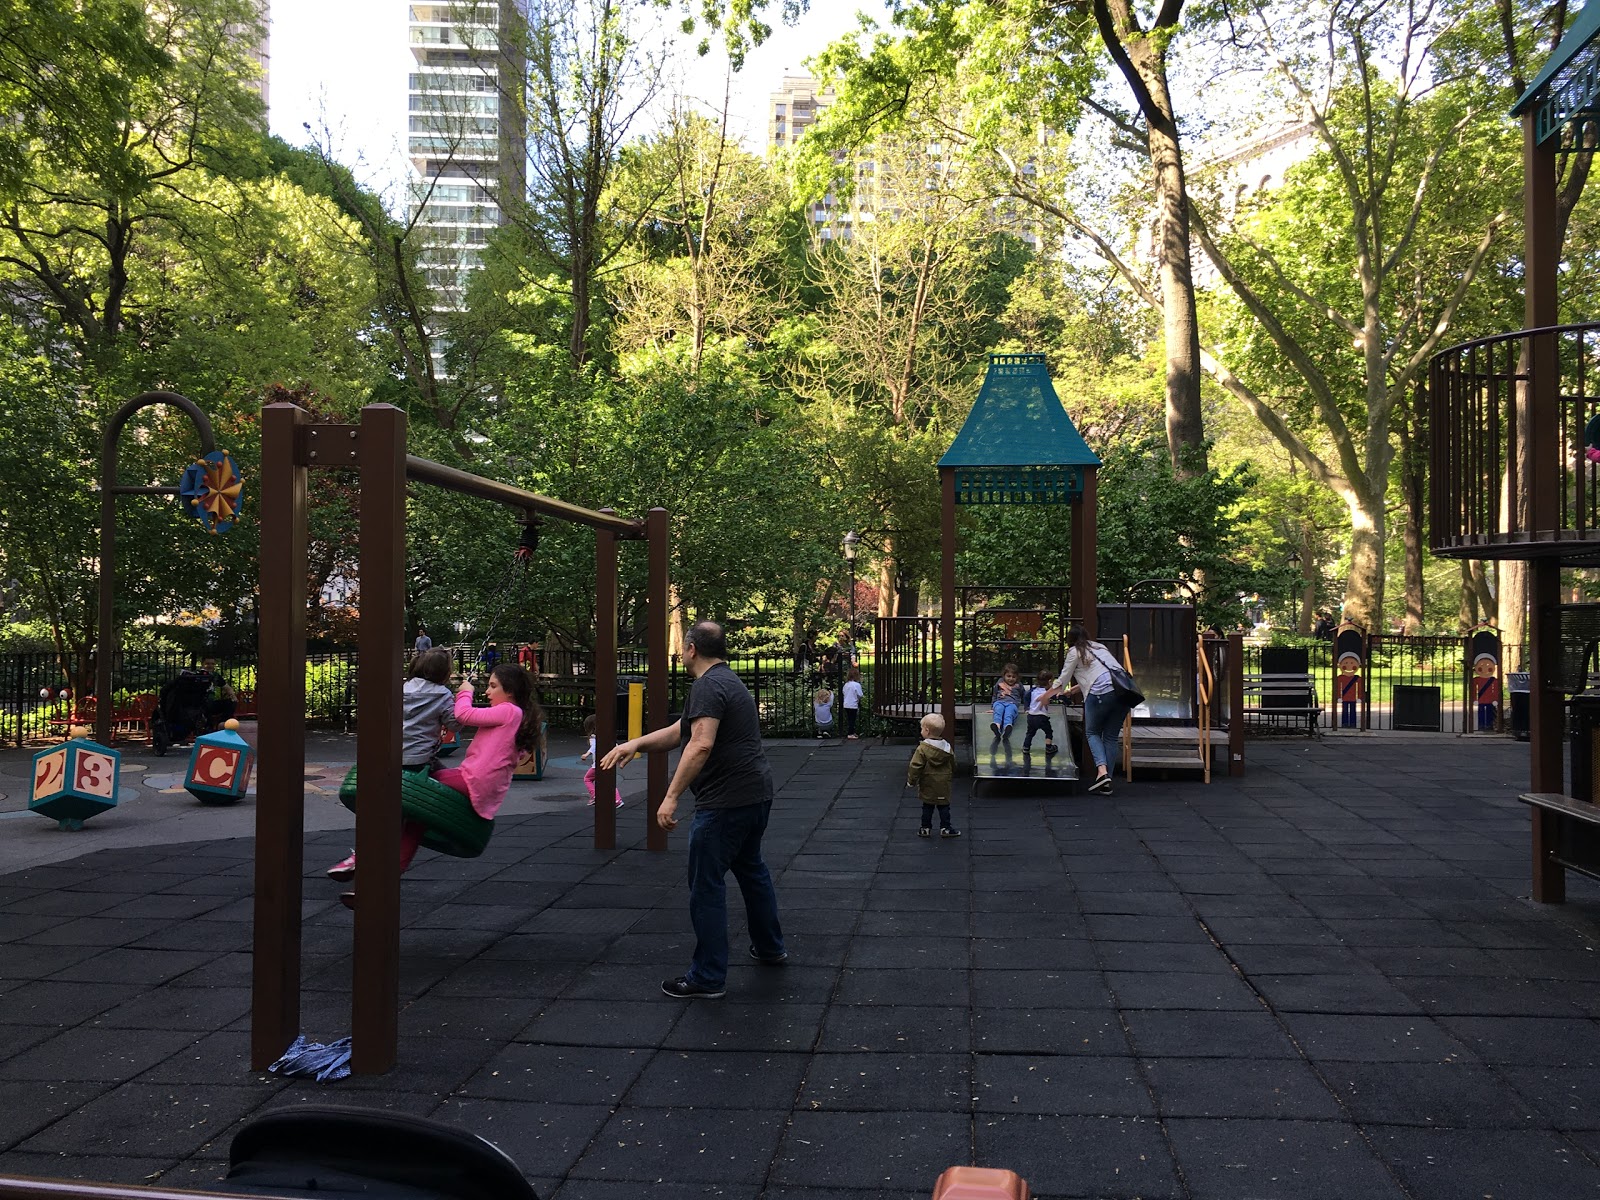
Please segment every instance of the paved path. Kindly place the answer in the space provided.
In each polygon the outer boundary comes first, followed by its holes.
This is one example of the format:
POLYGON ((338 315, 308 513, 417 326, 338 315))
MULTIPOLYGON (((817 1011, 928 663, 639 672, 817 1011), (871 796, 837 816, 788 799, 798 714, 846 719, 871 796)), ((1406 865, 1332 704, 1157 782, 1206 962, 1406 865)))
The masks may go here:
MULTIPOLYGON (((252 1113, 305 1100, 384 1106, 459 1122, 499 1143, 556 1200, 713 1195, 758 1200, 926 1196, 944 1166, 969 1162, 1017 1169, 1044 1198, 1331 1199, 1600 1196, 1600 889, 1575 877, 1564 909, 1527 903, 1527 815, 1515 801, 1527 747, 1499 740, 1438 738, 1253 741, 1245 780, 1121 785, 1113 797, 956 799, 960 841, 918 840, 916 807, 900 789, 906 746, 772 744, 781 791, 768 841, 793 958, 785 968, 760 968, 737 951, 725 1000, 681 1003, 659 995, 657 982, 685 967, 689 943, 681 834, 665 856, 646 853, 635 809, 624 811, 617 852, 593 851, 575 768, 523 788, 482 859, 423 857, 404 883, 402 1062, 390 1075, 316 1086, 248 1071, 250 806, 202 813, 242 824, 205 841, 138 843, 136 819, 182 798, 153 791, 74 836, 27 817, 0 819, 0 1172, 201 1186, 221 1178, 230 1134, 252 1113), (79 852, 52 862, 12 846, 52 840, 79 852)), ((350 844, 340 808, 307 837, 304 1029, 319 1041, 347 1033, 351 920, 320 871, 350 844)), ((0 791, 17 775, 15 756, 0 759, 0 791)))

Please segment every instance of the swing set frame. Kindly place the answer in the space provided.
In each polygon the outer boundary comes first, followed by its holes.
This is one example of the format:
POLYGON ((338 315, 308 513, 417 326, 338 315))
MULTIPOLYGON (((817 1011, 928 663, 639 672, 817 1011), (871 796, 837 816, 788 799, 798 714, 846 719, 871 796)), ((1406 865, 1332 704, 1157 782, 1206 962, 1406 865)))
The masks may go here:
MULTIPOLYGON (((596 536, 596 740, 601 756, 616 743, 615 705, 619 539, 647 542, 647 715, 651 729, 666 726, 668 682, 668 529, 666 509, 653 507, 642 520, 575 505, 406 454, 407 414, 391 404, 364 406, 359 424, 317 423, 300 407, 284 402, 263 408, 260 486, 260 621, 257 696, 259 712, 251 1053, 253 1069, 263 1069, 282 1055, 300 1032, 304 815, 307 524, 310 471, 321 467, 358 472, 359 548, 358 688, 356 852, 364 866, 354 919, 351 1066, 355 1073, 381 1074, 396 1065, 398 1043, 400 774, 402 755, 402 662, 405 637, 406 484, 409 479, 484 499, 522 512, 591 526, 596 536)), ((654 819, 667 787, 667 753, 655 751, 647 760, 646 848, 665 852, 668 837, 654 819)), ((599 803, 594 808, 594 848, 607 851, 616 845, 616 809, 599 803)), ((595 782, 602 796, 614 786, 614 771, 602 771, 595 782)))

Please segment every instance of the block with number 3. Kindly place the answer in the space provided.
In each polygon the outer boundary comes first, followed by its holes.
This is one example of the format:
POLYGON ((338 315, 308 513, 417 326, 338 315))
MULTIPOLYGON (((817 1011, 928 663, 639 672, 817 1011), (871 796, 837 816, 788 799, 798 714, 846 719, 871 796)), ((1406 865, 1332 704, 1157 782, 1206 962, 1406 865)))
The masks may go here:
POLYGON ((79 830, 88 818, 117 805, 120 753, 88 739, 73 739, 57 747, 39 753, 34 756, 29 809, 56 820, 63 829, 79 830))

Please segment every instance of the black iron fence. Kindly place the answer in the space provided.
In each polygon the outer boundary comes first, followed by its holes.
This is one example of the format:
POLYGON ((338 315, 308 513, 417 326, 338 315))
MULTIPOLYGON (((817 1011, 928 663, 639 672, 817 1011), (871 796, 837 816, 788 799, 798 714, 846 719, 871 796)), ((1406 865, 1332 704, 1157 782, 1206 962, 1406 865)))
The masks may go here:
MULTIPOLYGON (((92 678, 92 671, 64 671, 57 656, 49 653, 0 655, 0 745, 20 746, 61 739, 74 724, 93 725, 96 698, 74 694, 73 677, 92 678)), ((547 650, 515 645, 461 645, 448 646, 462 673, 484 670, 502 661, 521 661, 535 673, 538 695, 552 728, 576 730, 595 708, 593 655, 561 649, 547 650)), ((803 736, 811 734, 813 694, 823 681, 818 670, 797 671, 790 657, 736 656, 729 663, 754 695, 765 737, 803 736)), ((159 701, 163 688, 184 669, 201 665, 187 653, 123 651, 113 666, 113 715, 120 734, 145 737, 139 716, 159 701)), ((314 728, 352 730, 358 721, 357 653, 349 651, 307 654, 305 715, 314 728)), ((255 659, 218 657, 217 672, 236 691, 240 716, 254 716, 255 659)), ((643 649, 625 648, 618 655, 618 687, 624 691, 630 682, 646 682, 647 660, 643 649)), ((673 715, 681 711, 691 681, 675 655, 670 664, 668 708, 673 715)), ((861 711, 862 735, 877 734, 878 726, 870 711, 873 667, 863 664, 863 684, 868 696, 861 711)), ((836 675, 826 682, 837 693, 841 680, 836 675)), ((841 697, 834 701, 836 726, 840 719, 841 697)))

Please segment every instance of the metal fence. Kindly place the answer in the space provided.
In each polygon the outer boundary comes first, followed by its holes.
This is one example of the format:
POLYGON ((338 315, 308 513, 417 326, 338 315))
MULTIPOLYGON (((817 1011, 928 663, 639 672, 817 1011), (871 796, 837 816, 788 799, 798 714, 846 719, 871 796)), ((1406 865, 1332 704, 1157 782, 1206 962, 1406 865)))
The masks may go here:
MULTIPOLYGON (((1473 703, 1470 641, 1459 636, 1370 635, 1361 666, 1363 700, 1355 707, 1355 727, 1362 729, 1455 733, 1475 731, 1478 717, 1473 703)), ((1317 641, 1304 644, 1313 687, 1322 709, 1318 722, 1324 730, 1339 730, 1343 715, 1336 689, 1337 672, 1332 642, 1317 641)), ((1500 700, 1496 714, 1496 728, 1505 729, 1509 718, 1507 673, 1522 669, 1524 647, 1509 643, 1501 648, 1500 700)), ((1244 648, 1244 673, 1260 674, 1263 645, 1247 643, 1244 648)))
MULTIPOLYGON (((56 655, 41 653, 0 655, 0 745, 20 746, 63 738, 73 723, 92 723, 92 701, 74 695, 71 677, 92 678, 92 671, 64 672, 56 655)), ((593 656, 563 649, 535 650, 532 657, 519 645, 448 645, 462 674, 521 658, 535 673, 537 693, 552 728, 576 730, 595 708, 593 656)), ((729 663, 756 699, 764 737, 803 736, 812 733, 812 694, 823 681, 818 670, 797 671, 790 657, 736 656, 729 663)), ((357 726, 359 703, 356 684, 358 655, 352 651, 307 654, 305 716, 311 727, 349 731, 357 726)), ((178 652, 121 651, 113 667, 114 705, 119 711, 143 699, 157 700, 164 685, 186 668, 199 665, 190 655, 178 652)), ((217 670, 248 706, 255 684, 255 659, 218 657, 217 670)), ((619 688, 645 680, 647 664, 644 649, 625 648, 618 655, 619 688)), ((691 681, 675 655, 669 667, 669 713, 680 713, 691 681)), ((863 684, 868 696, 861 711, 862 735, 880 732, 870 710, 872 667, 863 665, 863 684)), ((837 693, 842 677, 830 677, 828 684, 837 693)), ((841 703, 835 698, 836 723, 841 703)))

